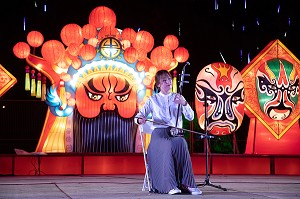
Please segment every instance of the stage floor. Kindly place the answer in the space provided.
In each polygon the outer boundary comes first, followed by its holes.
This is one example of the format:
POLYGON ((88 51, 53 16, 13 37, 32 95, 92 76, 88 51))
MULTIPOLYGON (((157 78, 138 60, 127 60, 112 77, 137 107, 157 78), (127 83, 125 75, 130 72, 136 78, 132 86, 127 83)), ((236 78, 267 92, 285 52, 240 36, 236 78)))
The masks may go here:
POLYGON ((104 198, 117 199, 121 198, 126 199, 157 198, 199 198, 214 199, 218 198, 227 199, 280 199, 292 199, 300 198, 300 176, 272 175, 211 175, 209 178, 210 183, 228 189, 225 191, 209 185, 201 186, 205 181, 206 175, 196 175, 196 180, 199 185, 199 187, 203 192, 202 196, 196 196, 184 194, 175 195, 149 193, 148 191, 142 191, 144 175, 93 175, 87 176, 83 176, 0 176, 0 198, 39 198, 43 199, 54 198, 56 199, 61 198, 90 198, 104 198))

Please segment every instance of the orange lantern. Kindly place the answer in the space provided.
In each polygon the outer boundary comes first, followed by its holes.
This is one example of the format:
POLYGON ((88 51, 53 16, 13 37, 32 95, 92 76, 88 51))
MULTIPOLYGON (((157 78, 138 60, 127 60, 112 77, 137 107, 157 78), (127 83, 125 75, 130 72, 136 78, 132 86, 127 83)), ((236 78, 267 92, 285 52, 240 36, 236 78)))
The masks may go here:
POLYGON ((67 49, 68 52, 73 56, 77 56, 81 47, 80 44, 74 43, 70 43, 70 44, 67 49))
POLYGON ((171 50, 170 50, 164 46, 157 46, 151 53, 150 58, 152 63, 157 67, 163 69, 168 69, 172 61, 173 56, 171 50))
POLYGON ((130 28, 127 28, 123 29, 123 30, 121 34, 122 40, 128 40, 132 43, 134 43, 134 42, 136 38, 137 33, 133 30, 135 29, 130 28))
POLYGON ((83 42, 84 38, 82 34, 82 29, 79 25, 75 24, 66 24, 62 29, 60 35, 61 38, 63 43, 67 46, 68 46, 72 43, 81 44, 83 42))
POLYGON ((167 35, 164 40, 163 42, 164 46, 171 50, 171 51, 176 49, 178 47, 179 43, 179 41, 177 37, 173 35, 167 35))
POLYGON ((96 51, 95 47, 91 46, 93 45, 85 44, 87 45, 82 46, 80 50, 79 54, 83 59, 88 61, 93 59, 96 55, 96 51))
POLYGON ((131 46, 131 44, 129 40, 122 40, 121 42, 122 46, 123 51, 124 50, 131 46))
POLYGON ((146 63, 143 61, 138 61, 136 64, 136 70, 140 72, 142 72, 146 67, 146 63))
POLYGON ((104 38, 109 37, 113 37, 117 39, 120 39, 121 35, 121 34, 118 30, 117 28, 108 26, 104 26, 106 27, 101 28, 98 34, 98 39, 101 40, 104 38))
POLYGON ((81 67, 82 63, 82 60, 81 62, 80 58, 77 57, 73 59, 72 62, 72 67, 77 70, 81 67))
POLYGON ((18 42, 18 44, 17 42, 13 48, 13 52, 15 56, 21 59, 27 58, 29 56, 30 52, 30 47, 27 43, 23 42, 18 42))
POLYGON ((187 49, 183 47, 178 47, 174 52, 174 58, 180 63, 186 62, 187 61, 189 57, 189 53, 187 49))
POLYGON ((145 52, 150 52, 152 49, 154 45, 154 39, 153 37, 149 32, 145 31, 141 31, 137 32, 136 38, 133 44, 133 46, 137 49, 143 49, 147 51, 145 52))
POLYGON ((138 55, 137 59, 140 61, 144 60, 147 56, 147 53, 145 49, 138 49, 140 50, 136 50, 138 51, 138 55))
POLYGON ((96 47, 97 46, 99 42, 97 38, 91 38, 88 40, 88 44, 93 45, 91 46, 96 47))
POLYGON ((105 26, 109 26, 114 27, 116 26, 116 16, 113 10, 107 7, 103 6, 100 6, 93 9, 89 16, 89 23, 93 25, 97 28, 101 28, 105 26))
POLYGON ((44 38, 42 34, 40 32, 36 31, 32 31, 28 33, 27 37, 27 41, 29 45, 33 47, 37 47, 41 46, 44 40, 44 38))
POLYGON ((129 63, 135 63, 133 62, 137 61, 138 54, 137 50, 133 47, 131 47, 127 48, 124 52, 124 59, 129 63))
POLYGON ((82 36, 86 39, 88 39, 96 37, 97 33, 97 30, 95 26, 91 24, 87 24, 83 26, 82 29, 82 36))
POLYGON ((64 46, 60 41, 54 40, 49 40, 44 43, 42 47, 41 52, 42 55, 45 60, 51 63, 57 63, 62 60, 64 59, 65 55, 65 50, 64 46))

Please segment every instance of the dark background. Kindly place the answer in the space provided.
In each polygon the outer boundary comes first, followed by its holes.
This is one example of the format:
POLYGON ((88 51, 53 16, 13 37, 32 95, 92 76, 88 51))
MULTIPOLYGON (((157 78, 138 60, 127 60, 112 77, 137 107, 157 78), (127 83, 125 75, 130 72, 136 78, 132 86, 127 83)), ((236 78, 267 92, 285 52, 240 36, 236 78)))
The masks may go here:
MULTIPOLYGON (((151 33, 156 41, 154 47, 162 45, 166 35, 173 34, 179 38, 179 45, 188 49, 190 56, 188 61, 192 64, 186 68, 186 72, 191 76, 186 78, 190 83, 183 86, 183 94, 190 102, 194 101, 194 86, 197 75, 204 66, 214 62, 223 62, 222 55, 227 63, 241 71, 267 44, 273 40, 278 39, 298 58, 300 53, 299 47, 300 13, 299 3, 295 0, 171 0, 156 0, 152 1, 140 0, 72 0, 35 0, 18 0, 14 1, 6 1, 4 5, 0 5, 0 64, 8 70, 19 81, 0 98, 0 153, 14 153, 13 148, 20 148, 30 151, 34 151, 42 129, 47 107, 45 103, 30 96, 30 93, 24 91, 24 82, 26 61, 15 57, 12 50, 16 43, 22 41, 26 42, 27 34, 33 30, 40 31, 44 36, 45 41, 53 39, 60 40, 60 31, 66 24, 75 23, 81 26, 87 24, 90 12, 98 6, 106 6, 114 10, 117 17, 117 28, 122 29, 129 27, 135 30, 145 30, 151 33), (214 9, 217 1, 218 9, 214 9), (46 4, 46 13, 43 9, 46 4), (24 28, 24 18, 26 23, 24 28)), ((241 127, 236 133, 241 153, 243 152, 247 135, 249 120, 246 115, 241 127)), ((184 63, 180 63, 177 68, 180 73, 184 63)), ((36 54, 40 53, 40 48, 36 48, 36 54)))

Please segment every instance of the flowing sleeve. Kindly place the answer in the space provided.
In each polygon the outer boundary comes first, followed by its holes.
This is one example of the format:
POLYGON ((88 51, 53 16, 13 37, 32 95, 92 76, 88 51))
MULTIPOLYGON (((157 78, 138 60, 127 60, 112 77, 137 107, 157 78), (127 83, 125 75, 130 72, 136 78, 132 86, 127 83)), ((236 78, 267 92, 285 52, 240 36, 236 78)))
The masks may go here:
POLYGON ((192 121, 194 118, 194 111, 189 104, 188 102, 186 106, 182 106, 182 112, 184 116, 187 120, 192 121))

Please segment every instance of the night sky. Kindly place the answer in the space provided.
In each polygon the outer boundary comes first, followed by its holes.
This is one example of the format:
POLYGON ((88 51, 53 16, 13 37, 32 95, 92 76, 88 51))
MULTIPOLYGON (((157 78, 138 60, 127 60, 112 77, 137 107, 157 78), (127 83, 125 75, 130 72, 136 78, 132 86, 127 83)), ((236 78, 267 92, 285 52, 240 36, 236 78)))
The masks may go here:
MULTIPOLYGON (((6 2, 7 6, 1 5, 0 20, 1 27, 0 36, 0 64, 4 67, 18 79, 18 83, 0 98, 5 99, 32 99, 29 93, 24 91, 24 81, 26 61, 15 57, 12 50, 14 45, 20 41, 26 42, 27 33, 33 30, 40 31, 44 36, 45 41, 55 39, 61 41, 60 32, 63 27, 71 22, 82 26, 88 23, 88 18, 91 11, 98 6, 106 6, 114 10, 117 17, 117 28, 122 29, 129 27, 135 30, 145 30, 151 33, 155 40, 155 47, 163 44, 164 37, 169 34, 176 35, 179 39, 179 45, 188 49, 190 56, 188 61, 192 64, 186 68, 186 73, 191 75, 185 79, 190 83, 183 86, 183 93, 189 101, 194 99, 194 86, 197 75, 202 68, 211 63, 225 61, 240 71, 272 40, 279 39, 298 59, 300 55, 299 45, 300 41, 299 37, 300 23, 300 9, 296 0, 194 0, 157 0, 153 1, 139 0, 72 0, 35 0, 22 0, 6 2), (25 31, 24 28, 24 18, 25 20, 25 31)), ((179 63, 177 70, 181 72, 184 63, 179 63)), ((36 54, 41 51, 39 46, 36 54)))

